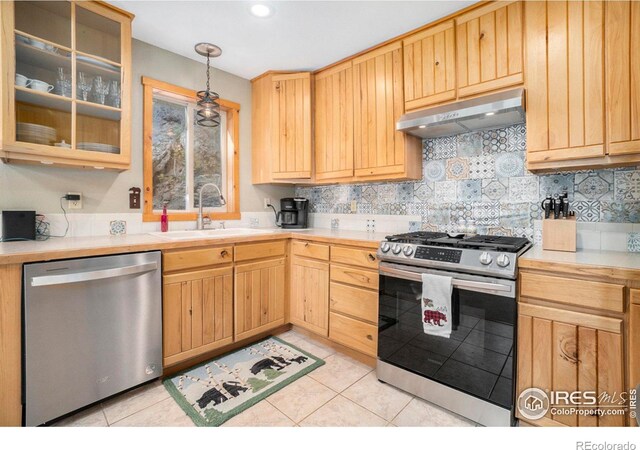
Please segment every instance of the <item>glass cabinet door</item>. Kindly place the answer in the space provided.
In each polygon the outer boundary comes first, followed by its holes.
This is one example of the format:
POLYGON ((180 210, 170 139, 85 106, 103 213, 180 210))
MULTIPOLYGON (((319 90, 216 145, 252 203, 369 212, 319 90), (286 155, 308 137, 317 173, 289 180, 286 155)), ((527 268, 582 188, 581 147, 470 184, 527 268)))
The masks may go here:
POLYGON ((116 154, 120 154, 121 104, 122 90, 121 43, 121 23, 93 12, 76 4, 75 8, 76 32, 76 50, 75 54, 76 70, 76 148, 80 150, 116 154))
POLYGON ((121 145, 123 119, 129 119, 128 101, 124 106, 128 109, 123 114, 123 63, 129 64, 129 44, 122 39, 128 39, 130 31, 129 17, 98 3, 90 2, 48 1, 17 1, 13 3, 14 19, 15 80, 13 106, 15 110, 15 145, 26 153, 48 155, 55 158, 92 161, 111 162, 118 167, 129 162, 119 156, 128 157, 128 151, 122 152, 121 145), (39 145, 51 147, 46 150, 39 145))

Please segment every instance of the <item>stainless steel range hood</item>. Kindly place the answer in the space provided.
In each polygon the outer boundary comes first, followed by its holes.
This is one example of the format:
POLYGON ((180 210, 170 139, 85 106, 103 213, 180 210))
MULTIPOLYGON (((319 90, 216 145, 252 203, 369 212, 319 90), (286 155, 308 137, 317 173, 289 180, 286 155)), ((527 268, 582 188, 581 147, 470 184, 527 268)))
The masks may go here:
POLYGON ((499 128, 525 122, 525 110, 524 89, 518 88, 467 100, 414 112, 403 115, 397 123, 396 130, 404 132, 422 138, 430 138, 455 135, 480 130, 499 128))

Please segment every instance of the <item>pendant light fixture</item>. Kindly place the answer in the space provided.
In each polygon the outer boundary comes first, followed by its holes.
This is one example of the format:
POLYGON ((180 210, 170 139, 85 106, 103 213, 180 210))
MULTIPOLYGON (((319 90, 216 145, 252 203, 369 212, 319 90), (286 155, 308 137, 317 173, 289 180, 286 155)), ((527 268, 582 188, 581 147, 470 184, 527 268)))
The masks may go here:
POLYGON ((210 90, 210 58, 220 56, 222 52, 220 48, 213 44, 203 42, 195 45, 195 51, 199 54, 207 57, 207 63, 206 78, 207 76, 206 90, 197 92, 198 99, 197 104, 198 108, 196 121, 198 125, 209 127, 215 127, 220 125, 220 107, 218 101, 220 95, 210 90))

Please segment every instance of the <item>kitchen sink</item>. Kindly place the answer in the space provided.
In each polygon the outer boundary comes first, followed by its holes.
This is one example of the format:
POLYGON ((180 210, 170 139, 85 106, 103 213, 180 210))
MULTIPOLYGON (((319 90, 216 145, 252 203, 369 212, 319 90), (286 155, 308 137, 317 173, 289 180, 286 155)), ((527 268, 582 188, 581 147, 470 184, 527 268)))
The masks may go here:
POLYGON ((257 235, 268 234, 276 232, 277 230, 242 228, 231 228, 227 229, 192 230, 181 231, 159 232, 152 232, 147 234, 169 240, 182 240, 219 238, 257 235))

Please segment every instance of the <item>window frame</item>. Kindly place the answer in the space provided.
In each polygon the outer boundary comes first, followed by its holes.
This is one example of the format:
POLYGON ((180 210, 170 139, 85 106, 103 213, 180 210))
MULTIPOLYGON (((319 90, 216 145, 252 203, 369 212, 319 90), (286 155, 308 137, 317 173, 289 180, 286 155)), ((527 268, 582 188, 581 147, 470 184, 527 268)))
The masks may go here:
MULTIPOLYGON (((151 78, 142 76, 143 90, 143 179, 144 191, 143 222, 160 222, 161 212, 153 210, 153 103, 154 93, 160 92, 164 95, 181 97, 188 101, 197 101, 196 91, 151 78)), ((215 211, 202 214, 213 220, 240 220, 239 164, 239 118, 240 104, 219 98, 220 109, 226 112, 227 118, 226 161, 227 184, 226 189, 227 212, 215 211)), ((194 211, 169 211, 169 221, 196 221, 198 213, 194 211)), ((204 210, 211 209, 205 207, 204 210)))

